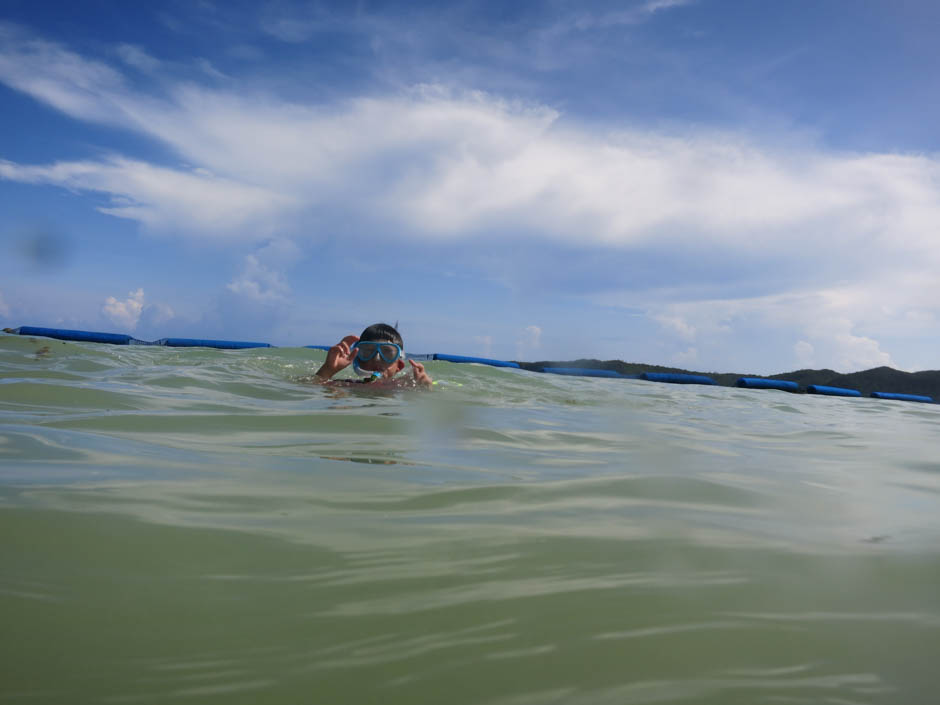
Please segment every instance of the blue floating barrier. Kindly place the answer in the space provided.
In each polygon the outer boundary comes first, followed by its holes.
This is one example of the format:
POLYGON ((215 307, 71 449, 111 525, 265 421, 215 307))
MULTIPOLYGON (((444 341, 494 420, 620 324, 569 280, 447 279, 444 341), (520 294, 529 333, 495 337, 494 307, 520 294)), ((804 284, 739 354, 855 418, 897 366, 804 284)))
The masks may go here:
POLYGON ((690 384, 717 385, 716 381, 710 377, 704 375, 700 375, 676 373, 665 373, 645 372, 640 375, 640 379, 658 382, 678 384, 690 384))
POLYGON ((574 376, 596 377, 636 379, 636 375, 625 375, 612 370, 588 368, 561 368, 543 367, 540 372, 554 374, 574 376))
POLYGON ((798 383, 791 381, 749 377, 740 377, 736 383, 736 387, 755 389, 774 389, 792 392, 800 391, 798 383))
POLYGON ((515 362, 503 361, 492 359, 435 353, 432 359, 457 363, 475 363, 499 367, 520 368, 519 364, 515 362))
MULTIPOLYGON (((21 335, 45 337, 67 341, 100 343, 120 345, 156 345, 172 347, 200 347, 224 349, 274 348, 272 344, 259 342, 185 338, 165 338, 151 342, 136 339, 130 335, 56 328, 22 326, 14 329, 3 329, 4 332, 21 335)), ((590 368, 544 367, 538 371, 544 373, 574 376, 628 379, 640 379, 662 383, 716 385, 717 381, 708 376, 695 374, 646 372, 639 375, 619 373, 613 370, 590 368)), ((410 358, 416 360, 435 360, 459 363, 474 363, 492 366, 520 369, 520 363, 479 357, 434 353, 430 354, 411 354, 410 358)), ((799 391, 798 383, 791 381, 752 377, 741 377, 736 382, 737 387, 759 389, 775 389, 793 392, 799 391)), ((835 396, 862 397, 860 390, 820 385, 810 385, 805 389, 808 393, 835 396)), ((900 393, 871 392, 870 397, 878 399, 933 403, 931 396, 900 393)), ((327 351, 333 346, 323 345, 308 345, 304 348, 327 351)))
POLYGON ((823 385, 809 385, 807 388, 807 393, 816 394, 835 396, 856 397, 861 397, 862 395, 860 391, 852 389, 827 386, 823 385))
POLYGON ((154 342, 157 345, 161 345, 171 347, 203 347, 221 349, 269 348, 274 347, 267 343, 236 341, 180 338, 164 338, 154 342))
POLYGON ((99 332, 39 327, 24 326, 12 330, 13 332, 22 335, 31 335, 78 342, 90 342, 123 345, 135 343, 143 343, 143 341, 138 341, 131 336, 123 334, 116 334, 99 332))
POLYGON ((931 396, 907 394, 901 393, 895 393, 877 392, 871 392, 870 396, 873 398, 891 400, 896 400, 929 403, 933 403, 933 400, 931 396))

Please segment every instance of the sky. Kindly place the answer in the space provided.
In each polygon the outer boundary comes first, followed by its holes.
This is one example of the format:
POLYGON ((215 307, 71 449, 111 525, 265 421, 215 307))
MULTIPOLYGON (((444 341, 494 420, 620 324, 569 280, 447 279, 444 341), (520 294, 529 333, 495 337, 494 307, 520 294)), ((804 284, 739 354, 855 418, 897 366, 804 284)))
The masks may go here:
POLYGON ((261 341, 279 345, 330 344, 379 320, 399 325, 407 350, 522 360, 618 359, 707 371, 764 374, 824 366, 844 373, 884 365, 906 370, 940 369, 940 4, 932 0, 623 0, 619 2, 359 2, 156 0, 147 3, 3 0, 0 14, 0 327, 32 325, 127 333, 139 338, 198 337, 261 341))

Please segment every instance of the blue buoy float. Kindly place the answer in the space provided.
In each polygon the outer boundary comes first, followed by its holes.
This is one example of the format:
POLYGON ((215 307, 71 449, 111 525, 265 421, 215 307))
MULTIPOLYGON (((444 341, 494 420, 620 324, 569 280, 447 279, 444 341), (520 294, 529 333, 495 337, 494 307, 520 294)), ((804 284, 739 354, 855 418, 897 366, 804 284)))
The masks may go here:
POLYGON ((475 363, 498 367, 521 368, 517 362, 504 361, 485 358, 472 357, 456 355, 434 353, 432 359, 457 363, 475 363))
POLYGON ((898 393, 876 392, 871 392, 870 396, 873 398, 891 400, 908 401, 926 403, 933 403, 932 396, 898 393))
POLYGON ((638 379, 639 375, 627 375, 611 370, 588 368, 572 368, 550 367, 543 367, 540 372, 553 374, 574 376, 599 377, 626 379, 638 379))
POLYGON ((812 394, 817 394, 833 396, 856 397, 861 397, 862 395, 860 391, 853 389, 834 387, 822 385, 808 385, 806 392, 812 394))
POLYGON ((144 341, 140 341, 129 335, 77 330, 48 328, 40 327, 24 326, 15 329, 11 332, 21 335, 30 335, 46 337, 62 340, 80 342, 89 342, 120 345, 139 344, 149 344, 144 341))
POLYGON ((776 389, 791 392, 799 392, 799 387, 798 383, 791 381, 749 377, 740 377, 736 383, 736 387, 755 389, 776 389))
POLYGON ((261 348, 269 348, 274 346, 267 343, 203 339, 177 338, 164 338, 154 342, 153 344, 171 347, 203 347, 221 349, 238 349, 261 348))
POLYGON ((718 383, 710 377, 702 375, 675 373, 663 373, 645 372, 640 375, 640 379, 657 382, 679 384, 688 384, 717 385, 718 383))

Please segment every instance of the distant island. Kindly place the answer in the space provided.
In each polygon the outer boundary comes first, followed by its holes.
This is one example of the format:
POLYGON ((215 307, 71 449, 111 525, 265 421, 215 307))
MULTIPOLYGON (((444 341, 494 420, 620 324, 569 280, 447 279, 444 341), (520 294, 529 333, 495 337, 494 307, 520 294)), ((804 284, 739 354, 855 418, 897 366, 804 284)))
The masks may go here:
POLYGON ((645 372, 657 372, 707 375, 723 386, 734 386, 740 377, 754 377, 797 382, 803 390, 810 385, 820 385, 858 389, 865 397, 874 391, 932 396, 935 401, 940 401, 940 370, 913 372, 904 372, 885 366, 848 374, 842 374, 830 369, 804 369, 773 375, 762 375, 730 373, 700 372, 671 367, 638 363, 629 363, 619 360, 580 359, 572 361, 556 361, 518 362, 521 368, 533 371, 540 371, 544 368, 581 368, 610 370, 625 374, 633 375, 645 372))

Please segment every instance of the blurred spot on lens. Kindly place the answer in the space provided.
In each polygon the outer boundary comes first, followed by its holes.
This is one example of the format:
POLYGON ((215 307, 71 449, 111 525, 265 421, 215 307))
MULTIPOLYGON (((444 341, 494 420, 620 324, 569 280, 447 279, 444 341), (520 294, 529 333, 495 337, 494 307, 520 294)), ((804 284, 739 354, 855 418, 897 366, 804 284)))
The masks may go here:
POLYGON ((19 239, 19 252, 35 269, 42 270, 58 269, 66 265, 71 255, 71 244, 68 237, 57 229, 47 225, 27 227, 22 230, 19 239))

